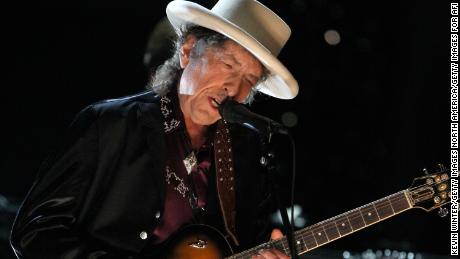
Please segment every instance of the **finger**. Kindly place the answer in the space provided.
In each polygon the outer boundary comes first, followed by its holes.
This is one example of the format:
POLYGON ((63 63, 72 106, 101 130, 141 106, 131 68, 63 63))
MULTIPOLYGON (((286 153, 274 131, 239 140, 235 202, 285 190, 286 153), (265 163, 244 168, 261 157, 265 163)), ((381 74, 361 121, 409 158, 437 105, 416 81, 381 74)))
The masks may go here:
POLYGON ((272 249, 272 251, 278 258, 283 259, 289 259, 290 257, 278 250, 274 249, 272 249))
MULTIPOLYGON (((270 250, 261 250, 257 253, 263 257, 261 258, 270 259, 276 259, 278 258, 277 255, 270 250)), ((259 258, 258 256, 257 258, 259 258)))
POLYGON ((283 236, 283 232, 282 234, 281 230, 275 228, 275 229, 272 230, 270 239, 273 240, 281 239, 283 236))

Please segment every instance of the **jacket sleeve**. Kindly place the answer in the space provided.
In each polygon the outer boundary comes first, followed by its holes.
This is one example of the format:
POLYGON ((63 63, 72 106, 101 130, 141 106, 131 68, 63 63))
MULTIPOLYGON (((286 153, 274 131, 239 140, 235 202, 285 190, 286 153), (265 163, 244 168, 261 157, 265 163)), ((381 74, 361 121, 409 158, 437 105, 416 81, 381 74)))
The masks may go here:
POLYGON ((80 112, 70 127, 64 146, 57 154, 49 158, 41 167, 34 183, 19 211, 12 229, 10 240, 13 248, 18 258, 102 258, 120 257, 121 252, 102 244, 96 240, 92 240, 85 232, 84 218, 81 214, 81 207, 85 199, 85 193, 88 189, 97 168, 98 152, 98 134, 96 114, 93 108, 90 106, 80 112))

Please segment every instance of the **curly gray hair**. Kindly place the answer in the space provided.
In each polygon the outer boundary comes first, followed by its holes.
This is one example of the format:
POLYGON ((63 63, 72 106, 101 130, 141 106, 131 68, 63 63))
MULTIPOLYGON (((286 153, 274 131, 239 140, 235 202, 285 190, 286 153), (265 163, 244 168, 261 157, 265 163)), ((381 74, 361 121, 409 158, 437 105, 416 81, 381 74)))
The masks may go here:
MULTIPOLYGON (((204 43, 205 47, 222 47, 225 41, 230 39, 229 38, 217 32, 200 26, 190 25, 183 28, 177 33, 177 37, 174 42, 173 49, 173 55, 168 59, 154 71, 152 71, 147 87, 157 94, 163 96, 176 87, 177 82, 182 74, 183 69, 181 68, 179 59, 181 47, 189 35, 194 35, 197 39, 197 41, 202 40, 204 43)), ((263 73, 256 85, 245 99, 244 103, 250 103, 252 102, 257 91, 257 84, 261 82, 267 78, 269 71, 263 66, 263 73)), ((196 48, 192 51, 192 55, 200 56, 203 52, 203 51, 196 48)))

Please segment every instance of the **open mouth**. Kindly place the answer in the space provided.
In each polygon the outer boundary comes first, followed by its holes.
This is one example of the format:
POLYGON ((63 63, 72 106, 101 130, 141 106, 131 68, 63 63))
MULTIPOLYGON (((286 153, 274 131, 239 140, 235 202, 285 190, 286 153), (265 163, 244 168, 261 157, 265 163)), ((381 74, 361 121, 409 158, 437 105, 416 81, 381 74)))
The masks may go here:
POLYGON ((217 109, 218 109, 218 108, 220 104, 217 100, 211 97, 209 97, 212 108, 213 107, 217 109))

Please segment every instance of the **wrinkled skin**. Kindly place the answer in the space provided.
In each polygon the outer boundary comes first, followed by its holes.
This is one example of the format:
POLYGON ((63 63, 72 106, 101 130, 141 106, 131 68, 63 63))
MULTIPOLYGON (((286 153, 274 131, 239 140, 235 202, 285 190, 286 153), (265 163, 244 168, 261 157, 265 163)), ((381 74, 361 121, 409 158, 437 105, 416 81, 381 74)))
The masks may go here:
POLYGON ((183 71, 178 88, 180 106, 183 113, 186 126, 194 147, 203 143, 207 127, 220 119, 221 117, 216 106, 227 98, 231 98, 239 102, 243 102, 262 75, 263 69, 261 63, 251 54, 238 44, 231 40, 227 40, 221 47, 205 46, 203 41, 197 41, 193 35, 190 35, 181 47, 180 63, 183 71))

